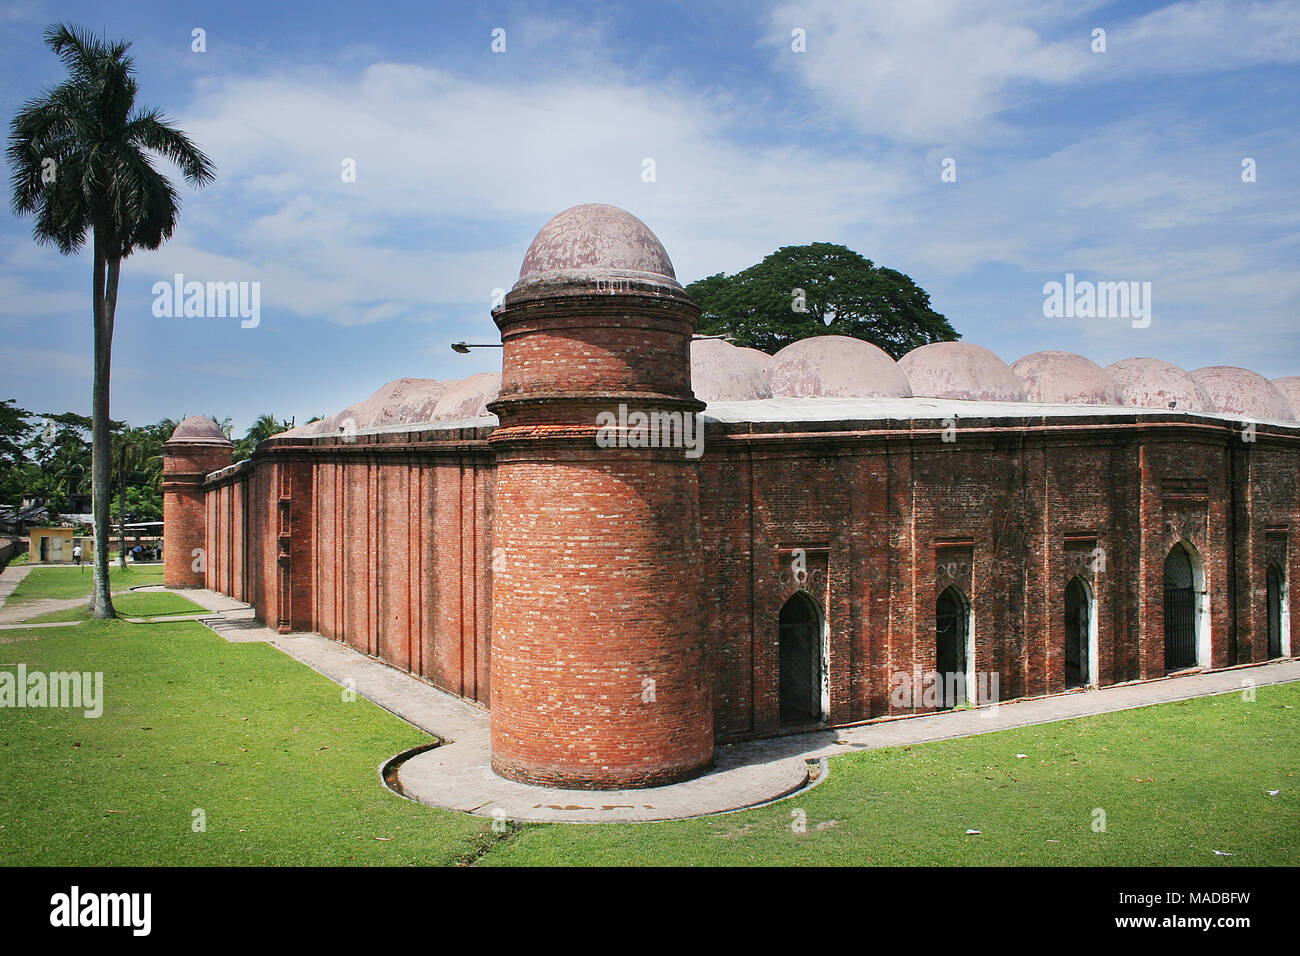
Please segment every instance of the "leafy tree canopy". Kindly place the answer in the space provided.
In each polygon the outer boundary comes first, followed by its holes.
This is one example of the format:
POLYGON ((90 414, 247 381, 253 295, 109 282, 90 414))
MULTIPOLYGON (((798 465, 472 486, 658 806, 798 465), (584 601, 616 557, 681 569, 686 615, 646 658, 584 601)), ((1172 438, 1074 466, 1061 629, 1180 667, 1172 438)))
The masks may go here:
POLYGON ((734 275, 717 274, 689 284, 685 290, 701 308, 700 334, 727 334, 735 344, 773 352, 796 340, 819 335, 838 334, 871 341, 896 359, 920 345, 960 338, 944 316, 931 308, 929 295, 902 272, 881 266, 840 244, 815 243, 808 245, 782 247, 757 264, 734 275))
POLYGON ((0 401, 0 465, 12 467, 21 461, 25 444, 33 428, 28 419, 32 417, 31 413, 17 406, 14 399, 0 401))

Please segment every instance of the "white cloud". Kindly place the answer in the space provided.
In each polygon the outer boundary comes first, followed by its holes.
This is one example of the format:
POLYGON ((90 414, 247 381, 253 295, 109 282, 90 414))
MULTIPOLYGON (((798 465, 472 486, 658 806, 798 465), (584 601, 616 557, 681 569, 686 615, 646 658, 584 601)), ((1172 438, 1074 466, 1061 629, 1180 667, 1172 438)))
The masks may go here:
POLYGON ((1001 114, 1010 109, 1053 94, 1068 85, 1109 82, 1129 76, 1211 72, 1264 63, 1292 63, 1300 60, 1300 7, 1291 0, 1201 0, 1173 4, 1131 20, 1117 20, 1102 0, 1073 3, 1029 0, 875 0, 869 3, 846 3, 841 0, 810 0, 776 6, 768 19, 767 43, 776 47, 775 61, 860 129, 896 141, 922 143, 957 143, 1011 133, 1001 114), (797 25, 807 31, 807 53, 795 54, 790 49, 790 30, 797 25), (1095 54, 1090 47, 1094 28, 1107 30, 1107 52, 1095 54))
POLYGON ((813 0, 776 7, 770 17, 769 43, 779 44, 776 60, 863 130, 905 142, 948 142, 985 133, 1027 84, 1067 84, 1094 67, 1089 49, 1090 31, 1079 26, 1072 36, 1049 41, 1040 32, 1080 13, 1087 5, 1006 0, 894 0, 850 5, 836 0, 813 0), (790 50, 790 30, 797 25, 807 31, 807 53, 797 54, 790 50))
POLYGON ((680 257, 676 264, 683 279, 750 264, 757 244, 765 252, 804 236, 809 240, 845 230, 857 222, 888 223, 890 200, 902 190, 903 176, 871 158, 834 158, 785 145, 750 146, 722 135, 733 118, 712 98, 602 79, 491 84, 407 64, 378 63, 353 76, 243 76, 208 85, 181 123, 213 157, 219 169, 218 183, 188 202, 183 230, 151 264, 163 273, 217 271, 210 279, 262 278, 264 303, 346 324, 396 316, 417 317, 444 305, 490 302, 491 289, 513 284, 522 252, 534 231, 555 212, 579 202, 604 201, 623 206, 644 218, 680 257), (343 160, 356 160, 356 182, 342 181, 343 160), (656 163, 656 182, 642 182, 642 160, 656 163), (196 250, 215 247, 226 253, 221 263, 196 250))
POLYGON ((1234 69, 1263 63, 1300 63, 1300 6, 1290 0, 1254 2, 1247 0, 1192 0, 1157 9, 1114 31, 1108 55, 1114 54, 1127 71, 1137 73, 1195 73, 1234 69))

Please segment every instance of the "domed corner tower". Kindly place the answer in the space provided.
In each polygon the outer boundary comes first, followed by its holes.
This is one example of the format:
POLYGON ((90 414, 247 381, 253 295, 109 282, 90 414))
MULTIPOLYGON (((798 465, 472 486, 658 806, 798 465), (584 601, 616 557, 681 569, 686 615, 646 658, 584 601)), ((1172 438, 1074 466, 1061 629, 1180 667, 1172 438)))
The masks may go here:
POLYGON ((642 222, 619 208, 591 203, 560 212, 537 234, 524 259, 518 282, 493 314, 504 340, 502 387, 490 408, 501 421, 489 440, 497 458, 493 543, 491 678, 492 766, 499 775, 533 784, 586 789, 612 789, 663 785, 706 770, 713 760, 713 715, 703 636, 698 460, 703 448, 702 404, 691 392, 689 346, 700 311, 682 291, 662 244, 642 222))
MULTIPOLYGON (((205 586, 204 571, 196 569, 195 549, 205 548, 206 513, 202 483, 207 475, 231 464, 234 446, 213 420, 202 416, 191 416, 182 421, 163 445, 163 479, 162 483, 164 528, 163 567, 164 586, 176 588, 200 588, 205 586)), ((200 561, 197 565, 201 569, 206 565, 200 561)))

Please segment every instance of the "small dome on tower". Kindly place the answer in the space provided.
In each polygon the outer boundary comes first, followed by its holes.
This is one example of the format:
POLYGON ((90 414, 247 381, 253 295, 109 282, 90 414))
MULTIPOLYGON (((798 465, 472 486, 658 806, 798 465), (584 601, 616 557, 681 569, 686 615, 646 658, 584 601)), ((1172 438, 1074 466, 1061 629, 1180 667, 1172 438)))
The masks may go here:
POLYGON ((1228 366, 1212 366, 1190 371, 1191 377, 1210 398, 1220 413, 1248 418, 1278 421, 1295 421, 1295 414, 1285 396, 1266 378, 1250 370, 1228 366))
POLYGON ((775 397, 895 398, 910 397, 912 393, 906 378, 892 358, 878 346, 860 339, 837 335, 821 335, 795 341, 778 351, 767 368, 767 375, 775 397))
POLYGON ((667 283, 680 290, 672 264, 661 242, 647 226, 633 215, 615 206, 593 203, 574 206, 554 216, 536 235, 524 257, 515 290, 537 283, 569 282, 604 277, 646 279, 658 284, 667 283))
POLYGON ((230 443, 230 439, 226 436, 222 430, 211 418, 204 416, 189 416, 178 424, 169 440, 174 441, 197 442, 219 442, 230 443))
POLYGON ((697 399, 707 402, 742 401, 771 398, 772 393, 765 375, 747 353, 753 350, 738 348, 720 339, 694 339, 690 345, 692 389, 697 399))
POLYGON ((1026 402, 1026 396, 1020 381, 1010 367, 990 350, 971 343, 956 341, 943 341, 929 344, 913 350, 899 360, 898 365, 906 375, 914 396, 977 401, 1026 402))
POLYGON ((1021 382, 1028 401, 1056 404, 1073 404, 1115 406, 1120 404, 1115 385, 1105 370, 1084 356, 1064 351, 1047 350, 1026 355, 1012 364, 1011 368, 1021 382))
POLYGON ((1156 358, 1136 357, 1120 360, 1105 368, 1115 385, 1121 405, 1129 407, 1169 409, 1192 412, 1216 412, 1213 402, 1199 387, 1189 374, 1179 366, 1156 358))

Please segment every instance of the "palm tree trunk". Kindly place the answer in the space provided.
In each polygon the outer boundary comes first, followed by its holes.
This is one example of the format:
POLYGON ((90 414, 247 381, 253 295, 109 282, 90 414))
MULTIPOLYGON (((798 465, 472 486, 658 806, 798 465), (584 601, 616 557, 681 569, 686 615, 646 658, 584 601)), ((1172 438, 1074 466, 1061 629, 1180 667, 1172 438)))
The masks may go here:
POLYGON ((125 537, 125 503, 126 481, 126 443, 124 439, 120 445, 118 465, 119 469, 119 568, 126 568, 127 549, 125 537))
POLYGON ((109 402, 112 337, 120 259, 109 259, 103 249, 101 237, 96 234, 94 242, 94 369, 92 407, 92 496, 93 523, 95 540, 94 577, 90 606, 94 618, 112 618, 116 616, 110 596, 108 561, 108 540, 110 529, 111 459, 110 409, 109 402))

